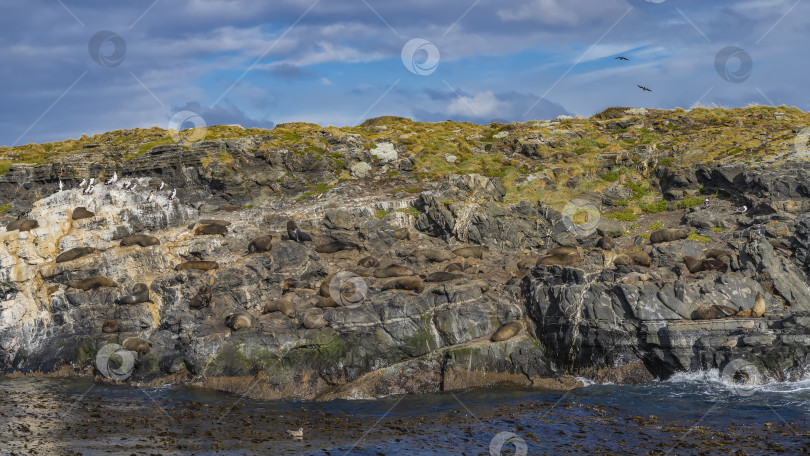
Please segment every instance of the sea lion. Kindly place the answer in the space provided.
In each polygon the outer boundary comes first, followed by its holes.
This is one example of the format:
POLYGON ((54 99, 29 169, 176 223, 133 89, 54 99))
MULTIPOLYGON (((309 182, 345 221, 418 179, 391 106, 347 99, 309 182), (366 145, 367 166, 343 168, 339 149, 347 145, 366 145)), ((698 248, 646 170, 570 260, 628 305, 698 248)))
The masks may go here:
POLYGON ((722 261, 717 259, 705 259, 701 261, 703 270, 716 270, 725 273, 728 269, 728 265, 722 261))
POLYGON ((411 290, 420 293, 424 290, 424 284, 421 278, 413 276, 407 277, 399 277, 388 281, 382 286, 382 290, 389 290, 393 289, 404 290, 411 290))
POLYGON ((319 253, 335 253, 340 251, 349 250, 359 250, 362 248, 357 244, 353 243, 349 243, 338 241, 334 241, 327 244, 319 245, 315 247, 315 251, 319 253))
POLYGON ((234 205, 230 204, 226 204, 217 208, 216 211, 234 212, 243 210, 244 208, 241 206, 234 205))
POLYGON ((463 272, 464 268, 462 264, 460 263, 450 263, 444 267, 444 271, 447 272, 463 272))
POLYGON ((525 269, 529 269, 533 268, 536 264, 540 257, 536 256, 531 256, 529 257, 525 257, 517 262, 517 268, 520 270, 525 269))
POLYGON ((661 229, 655 231, 651 233, 650 238, 650 243, 655 244, 665 242, 669 242, 683 239, 687 238, 689 234, 689 230, 685 229, 661 229))
POLYGON ((227 227, 231 225, 231 222, 225 220, 215 219, 202 219, 196 222, 198 225, 217 224, 222 226, 227 227))
POLYGON ((400 240, 406 240, 410 239, 410 234, 407 228, 399 228, 401 229, 396 229, 394 232, 395 239, 400 240))
POLYGON ((626 254, 633 262, 636 265, 647 267, 649 267, 651 263, 651 259, 647 253, 642 251, 632 251, 630 252, 626 252, 626 254))
POLYGON ((700 272, 705 270, 702 261, 690 256, 684 255, 683 257, 683 261, 687 268, 690 273, 695 273, 700 272))
POLYGON ((569 255, 578 254, 578 249, 574 246, 563 246, 559 247, 556 247, 548 250, 547 255, 558 255, 556 256, 569 255))
POLYGON ((612 250, 616 248, 616 244, 612 237, 605 236, 597 240, 596 247, 600 248, 603 250, 612 250))
POLYGON ((581 256, 577 254, 567 254, 565 255, 548 255, 542 258, 537 262, 537 266, 552 265, 569 266, 579 264, 581 261, 581 256))
POLYGON ((324 279, 321 283, 319 287, 319 292, 320 296, 325 297, 330 296, 330 289, 329 289, 331 281, 335 274, 336 273, 329 273, 324 279))
POLYGON ((114 333, 119 332, 119 325, 116 321, 112 320, 105 320, 102 326, 102 332, 105 333, 114 333))
POLYGON ((383 278, 398 277, 415 275, 415 273, 412 269, 405 267, 397 265, 391 265, 384 268, 380 268, 376 269, 374 273, 374 277, 379 278, 383 278))
POLYGON ((70 261, 92 253, 96 250, 91 247, 77 247, 66 251, 58 255, 55 260, 56 263, 60 263, 70 261))
POLYGON ((77 220, 84 219, 94 217, 95 213, 88 210, 84 207, 76 207, 71 214, 71 220, 77 220))
POLYGON ((283 290, 288 290, 296 288, 305 289, 312 289, 313 287, 312 283, 296 279, 285 279, 281 284, 283 290))
POLYGON ((501 325, 491 337, 491 342, 498 342, 507 340, 513 337, 519 333, 523 328, 522 324, 518 321, 513 321, 501 325))
POLYGON ((705 258, 710 259, 718 259, 726 262, 735 254, 731 250, 711 248, 704 250, 704 254, 705 258))
POLYGON ((206 271, 219 268, 218 263, 213 261, 186 261, 175 266, 175 271, 190 270, 199 270, 206 271))
POLYGON ((449 272, 434 272, 427 275, 425 279, 426 282, 443 282, 455 280, 465 278, 464 274, 460 274, 449 272))
POLYGON ((379 266, 379 261, 375 258, 371 256, 367 256, 358 261, 357 265, 362 267, 365 268, 371 268, 379 266))
POLYGON ((306 241, 313 241, 310 235, 304 232, 299 229, 294 221, 291 220, 287 222, 287 231, 289 239, 297 242, 302 243, 306 241))
POLYGON ((68 285, 70 288, 74 288, 86 291, 93 289, 104 287, 117 287, 117 283, 111 279, 103 276, 94 276, 83 279, 71 281, 68 285))
POLYGON ((452 253, 458 256, 466 258, 474 258, 481 259, 485 253, 489 251, 489 246, 470 246, 468 247, 464 247, 458 248, 453 250, 452 253))
POLYGON ((6 231, 16 231, 19 227, 21 220, 13 220, 6 225, 6 231))
POLYGON ((291 300, 283 298, 278 304, 277 310, 289 318, 294 318, 296 309, 294 305, 291 300))
POLYGON ((315 305, 319 308, 325 308, 338 307, 338 304, 330 297, 332 296, 328 296, 326 297, 319 297, 315 305))
POLYGON ((765 301, 763 296, 758 290, 755 300, 755 302, 751 310, 751 316, 758 318, 763 317, 765 312, 765 301))
POLYGON ((151 348, 151 344, 145 340, 137 337, 129 337, 122 342, 122 346, 128 350, 136 352, 139 357, 146 356, 144 355, 148 354, 151 348))
POLYGON ((271 250, 272 235, 262 235, 253 239, 249 244, 248 249, 248 253, 258 253, 267 252, 271 250))
POLYGON ((158 238, 147 235, 137 234, 124 237, 120 242, 120 246, 123 247, 134 245, 137 245, 141 247, 148 247, 154 245, 159 245, 160 241, 158 238))
POLYGON ((250 328, 253 323, 253 319, 252 315, 246 312, 238 312, 226 316, 225 321, 225 325, 232 329, 233 331, 237 331, 243 328, 250 328))
POLYGON ((145 284, 141 283, 136 283, 132 290, 133 293, 129 295, 121 297, 115 300, 115 304, 119 304, 123 305, 134 304, 150 301, 149 289, 145 284))
POLYGON ((189 307, 194 309, 198 309, 206 307, 209 305, 212 299, 212 293, 210 287, 205 285, 199 289, 197 293, 189 302, 189 307))
POLYGON ((302 320, 304 327, 308 329, 320 329, 326 326, 327 322, 323 316, 323 312, 319 309, 308 309, 304 314, 302 320))
POLYGON ((228 231, 227 227, 215 223, 211 224, 202 225, 198 226, 194 231, 194 235, 220 235, 225 236, 228 231))
POLYGON ((613 264, 617 266, 624 265, 633 265, 634 263, 633 259, 629 256, 626 254, 622 253, 617 255, 613 258, 613 264))
POLYGON ((702 306, 695 310, 692 316, 693 319, 698 320, 709 320, 714 319, 725 318, 737 315, 737 310, 727 306, 721 305, 710 305, 708 306, 702 306))
POLYGON ((20 219, 10 222, 6 227, 6 231, 29 231, 39 226, 37 220, 27 219, 20 219))
POLYGON ((441 249, 420 249, 416 251, 413 254, 424 257, 427 260, 431 262, 442 262, 450 260, 454 258, 456 255, 449 251, 441 249))

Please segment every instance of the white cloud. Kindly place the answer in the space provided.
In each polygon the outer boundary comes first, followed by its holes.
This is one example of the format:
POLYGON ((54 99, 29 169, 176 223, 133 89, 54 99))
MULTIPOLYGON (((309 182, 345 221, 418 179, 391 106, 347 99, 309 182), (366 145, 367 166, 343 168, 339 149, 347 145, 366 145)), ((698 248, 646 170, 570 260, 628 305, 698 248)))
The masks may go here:
POLYGON ((465 96, 461 96, 452 101, 448 106, 445 113, 451 116, 478 117, 490 117, 496 115, 507 107, 507 104, 499 101, 492 91, 486 91, 478 93, 471 97, 465 96))

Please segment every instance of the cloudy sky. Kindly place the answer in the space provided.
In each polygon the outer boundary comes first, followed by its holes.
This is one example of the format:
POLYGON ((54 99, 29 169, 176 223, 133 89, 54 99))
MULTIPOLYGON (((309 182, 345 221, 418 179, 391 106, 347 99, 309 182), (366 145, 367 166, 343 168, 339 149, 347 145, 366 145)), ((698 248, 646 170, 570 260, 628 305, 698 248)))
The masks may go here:
POLYGON ((125 128, 230 124, 269 127, 281 122, 302 121, 334 126, 353 125, 373 116, 398 115, 422 121, 460 120, 473 121, 547 119, 562 114, 589 116, 609 106, 688 107, 698 104, 737 107, 753 103, 810 108, 808 44, 810 40, 810 1, 784 0, 703 1, 695 0, 462 0, 447 2, 416 0, 134 0, 123 3, 96 0, 2 0, 0 17, 0 146, 51 141, 125 128))

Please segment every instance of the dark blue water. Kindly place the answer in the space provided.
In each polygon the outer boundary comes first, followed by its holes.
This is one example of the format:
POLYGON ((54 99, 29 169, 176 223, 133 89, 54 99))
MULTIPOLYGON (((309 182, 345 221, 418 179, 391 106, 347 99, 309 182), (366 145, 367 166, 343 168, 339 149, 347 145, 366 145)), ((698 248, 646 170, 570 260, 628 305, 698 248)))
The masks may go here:
POLYGON ((810 381, 741 387, 721 382, 716 374, 682 375, 668 381, 636 386, 592 385, 566 392, 495 389, 366 400, 321 402, 263 401, 191 387, 178 386, 151 388, 101 384, 75 379, 0 379, 0 454, 224 454, 387 455, 642 454, 646 455, 719 454, 810 454, 810 381), (304 428, 304 439, 298 442, 286 435, 286 430, 304 428))

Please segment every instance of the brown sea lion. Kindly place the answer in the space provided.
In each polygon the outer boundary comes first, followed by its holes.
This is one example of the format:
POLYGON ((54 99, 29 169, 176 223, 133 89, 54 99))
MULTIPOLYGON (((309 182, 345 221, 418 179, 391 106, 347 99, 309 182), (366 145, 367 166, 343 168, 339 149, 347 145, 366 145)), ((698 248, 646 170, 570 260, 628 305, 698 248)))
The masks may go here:
POLYGON ((358 261, 357 265, 364 268, 373 268, 379 266, 379 261, 375 258, 371 256, 368 256, 363 258, 358 261))
POLYGON ((331 281, 335 274, 336 273, 329 273, 324 279, 321 283, 319 287, 319 292, 320 296, 325 297, 330 296, 330 289, 329 289, 331 281))
POLYGON ((450 260, 456 256, 452 252, 442 249, 420 249, 414 252, 415 255, 423 257, 427 260, 431 262, 442 262, 450 260))
POLYGON ((600 248, 603 250, 612 250, 616 248, 616 244, 612 237, 605 236, 597 240, 596 247, 600 248))
POLYGON ((444 271, 447 272, 463 272, 464 268, 463 264, 459 263, 450 263, 444 267, 444 271))
POLYGON ((125 305, 134 304, 150 301, 149 289, 144 283, 138 283, 133 287, 132 294, 125 296, 119 298, 114 301, 116 305, 117 304, 125 305))
POLYGON ((55 260, 56 263, 60 263, 69 261, 94 253, 95 249, 91 247, 77 247, 66 251, 58 255, 55 260))
POLYGON ((755 298, 755 302, 751 310, 751 316, 758 318, 763 317, 765 312, 765 301, 763 295, 758 291, 755 298))
POLYGON ((186 261, 175 266, 175 271, 190 270, 199 270, 206 271, 219 268, 218 263, 213 261, 186 261))
POLYGON ((198 309, 206 307, 211 303, 212 297, 212 292, 209 286, 205 285, 199 289, 197 293, 189 302, 189 307, 194 309, 198 309))
POLYGON ((194 229, 194 235, 218 235, 225 236, 228 231, 227 227, 217 224, 209 224, 205 225, 201 225, 194 229))
POLYGON ((297 288, 302 289, 312 289, 313 285, 312 283, 296 279, 285 279, 281 284, 283 290, 288 290, 297 288))
POLYGON ((730 258, 734 256, 734 252, 730 250, 712 248, 704 250, 704 254, 705 258, 710 259, 718 259, 722 261, 728 261, 724 257, 730 258))
POLYGON ((517 268, 520 270, 525 269, 529 269, 534 268, 536 264, 540 257, 536 256, 528 256, 530 257, 525 257, 521 259, 517 262, 517 268))
POLYGON ((13 231, 17 230, 22 232, 23 231, 29 231, 39 226, 37 220, 27 219, 20 219, 10 222, 6 227, 6 231, 13 231))
POLYGON ((253 323, 253 317, 250 313, 242 311, 244 312, 237 312, 226 316, 225 321, 225 325, 232 329, 233 331, 237 331, 243 328, 250 328, 253 323))
POLYGON ((399 228, 401 229, 396 229, 394 232, 395 239, 400 240, 406 240, 410 239, 410 234, 407 228, 399 228))
POLYGON ((103 276, 94 276, 83 279, 73 281, 68 284, 69 288, 74 288, 86 291, 93 289, 104 287, 117 287, 117 283, 111 279, 103 276))
POLYGON ((277 310, 289 318, 294 318, 296 310, 294 305, 291 300, 282 297, 282 300, 278 304, 277 310))
POLYGON ((297 242, 302 243, 306 241, 313 241, 310 235, 304 232, 299 229, 294 221, 289 220, 286 226, 289 239, 297 242))
POLYGON ((523 328, 522 322, 517 321, 513 321, 504 324, 498 328, 494 334, 492 335, 490 340, 493 342, 498 342, 507 340, 513 337, 519 333, 523 328))
POLYGON ((452 253, 458 256, 466 258, 474 258, 481 259, 485 253, 489 251, 489 246, 469 246, 458 248, 453 250, 452 253))
POLYGON ((271 250, 271 246, 272 236, 268 234, 269 235, 262 235, 255 238, 249 243, 248 249, 248 253, 257 253, 268 252, 271 250))
POLYGON ((84 207, 76 207, 71 214, 71 220, 77 220, 84 219, 94 217, 95 213, 88 210, 84 207))
POLYGON ((415 275, 415 273, 412 269, 405 267, 397 265, 391 265, 384 268, 380 268, 376 269, 374 273, 374 277, 379 278, 383 278, 398 277, 415 275))
POLYGON ((650 238, 650 243, 655 244, 665 242, 669 242, 683 239, 687 238, 689 234, 689 230, 685 229, 661 229, 655 231, 651 233, 650 238))
POLYGON ((564 255, 548 255, 542 258, 537 262, 537 266, 551 265, 568 266, 579 264, 582 258, 577 254, 568 254, 564 255))
POLYGON ((137 337, 129 337, 122 342, 122 346, 128 350, 136 352, 139 357, 146 356, 144 355, 148 354, 151 348, 151 344, 145 340, 137 337))
POLYGON ((315 305, 319 308, 325 308, 338 307, 338 304, 329 296, 325 297, 319 297, 315 305))
POLYGON ((703 306, 694 311, 692 318, 696 320, 709 320, 714 319, 725 318, 737 315, 737 310, 727 306, 721 305, 711 305, 707 306, 703 306))
POLYGON ((319 253, 335 253, 340 251, 349 250, 359 250, 362 248, 357 244, 353 243, 349 243, 338 241, 334 241, 327 244, 319 245, 315 247, 315 251, 319 253))
POLYGON ((701 261, 703 270, 716 270, 725 273, 728 269, 728 265, 721 260, 713 259, 705 259, 701 261))
POLYGON ((633 262, 636 265, 647 267, 649 267, 651 263, 651 259, 647 253, 642 251, 632 251, 630 252, 626 252, 626 254, 633 262))
POLYGON ((622 265, 633 265, 634 263, 633 259, 629 256, 626 254, 622 253, 617 255, 613 258, 613 264, 617 266, 622 265))
POLYGON ((393 289, 404 290, 411 290, 420 293, 424 290, 424 284, 421 278, 413 276, 408 277, 399 277, 388 281, 382 286, 382 290, 389 290, 393 289))
POLYGON ((308 309, 304 314, 302 320, 304 327, 308 329, 320 329, 326 326, 327 322, 323 316, 323 312, 319 309, 308 309))
POLYGON ((119 332, 119 325, 116 321, 112 320, 105 320, 102 326, 102 332, 105 333, 114 333, 119 332))
POLYGON ((547 255, 557 255, 557 256, 578 254, 578 249, 574 246, 562 246, 560 247, 556 247, 548 250, 547 255))
POLYGON ((20 224, 22 220, 13 220, 6 225, 6 231, 16 231, 19 227, 20 224))
POLYGON ((159 239, 155 237, 147 235, 138 234, 125 237, 120 241, 120 246, 124 247, 133 245, 137 245, 141 247, 148 247, 154 245, 159 245, 160 243, 159 239))
POLYGON ((683 257, 683 261, 687 268, 690 273, 695 273, 700 272, 705 270, 704 267, 703 262, 693 257, 684 255, 683 257))
POLYGON ((227 227, 231 225, 231 222, 225 220, 215 219, 202 219, 196 222, 198 225, 217 224, 222 226, 227 227))
POLYGON ((463 274, 454 273, 450 272, 434 272, 427 275, 425 279, 426 282, 443 282, 455 280, 465 278, 463 274))

